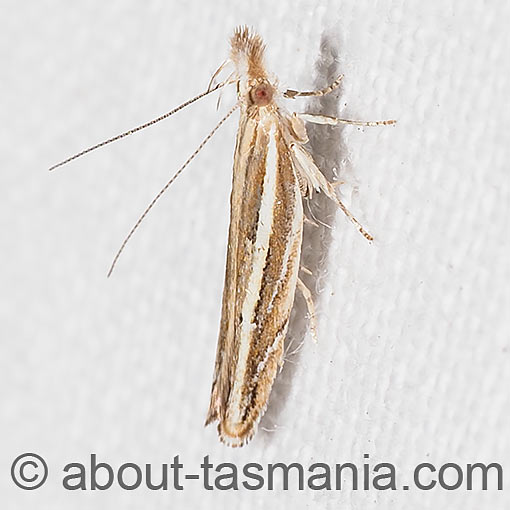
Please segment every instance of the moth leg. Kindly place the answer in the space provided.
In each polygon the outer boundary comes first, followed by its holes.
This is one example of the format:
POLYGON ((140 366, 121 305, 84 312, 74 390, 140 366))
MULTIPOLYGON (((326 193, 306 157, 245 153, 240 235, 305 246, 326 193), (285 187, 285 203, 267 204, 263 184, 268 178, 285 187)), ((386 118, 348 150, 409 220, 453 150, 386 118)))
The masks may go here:
POLYGON ((304 272, 306 274, 310 276, 313 276, 313 274, 311 270, 305 266, 303 265, 301 265, 300 268, 300 270, 304 272))
MULTIPOLYGON (((307 200, 306 205, 310 214, 313 219, 309 221, 316 227, 320 227, 318 226, 321 225, 326 228, 331 229, 331 225, 328 224, 317 218, 314 214, 311 207, 310 206, 310 202, 311 201, 307 200)), ((307 217, 305 215, 305 222, 306 224, 306 219, 307 217)))
POLYGON ((335 182, 331 182, 331 184, 335 189, 340 186, 346 183, 344 182, 346 181, 333 181, 335 182))
POLYGON ((315 221, 305 216, 304 218, 304 222, 309 224, 315 227, 319 227, 318 223, 315 221))
POLYGON ((301 113, 297 114, 299 118, 306 122, 325 125, 329 125, 348 124, 360 126, 368 126, 391 125, 396 123, 396 120, 368 121, 362 121, 347 119, 342 119, 325 115, 319 114, 301 113))
POLYGON ((315 308, 311 294, 310 290, 306 286, 298 276, 297 285, 303 296, 306 302, 308 310, 309 316, 310 331, 314 342, 317 343, 317 332, 316 315, 315 308))
POLYGON ((297 171, 301 173, 308 183, 309 189, 322 190, 328 198, 335 202, 342 211, 358 229, 359 232, 369 241, 373 241, 373 237, 365 230, 361 224, 350 212, 336 194, 334 185, 328 181, 319 169, 308 152, 299 144, 295 143, 291 143, 289 148, 291 149, 293 159, 295 163, 297 171))
POLYGON ((327 94, 338 88, 343 77, 341 74, 335 81, 326 87, 322 89, 314 91, 298 91, 290 89, 286 90, 283 94, 285 98, 290 98, 292 99, 296 97, 313 97, 322 96, 327 94))
POLYGON ((296 364, 291 358, 301 350, 304 344, 304 340, 302 340, 296 348, 293 348, 294 339, 292 338, 289 343, 285 346, 285 350, 282 357, 282 361, 279 365, 280 372, 282 371, 284 363, 289 363, 296 364))
POLYGON ((229 60, 225 60, 218 68, 214 73, 211 78, 207 89, 208 91, 211 90, 214 84, 216 79, 223 69, 229 64, 229 60))

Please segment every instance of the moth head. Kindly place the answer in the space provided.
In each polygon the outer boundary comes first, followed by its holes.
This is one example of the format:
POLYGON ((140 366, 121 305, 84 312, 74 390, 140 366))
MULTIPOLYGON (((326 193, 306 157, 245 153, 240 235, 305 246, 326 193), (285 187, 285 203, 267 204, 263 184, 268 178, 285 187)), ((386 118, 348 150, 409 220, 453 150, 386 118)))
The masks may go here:
POLYGON ((257 83, 250 87, 247 95, 248 97, 248 104, 253 105, 260 107, 266 106, 272 102, 274 93, 274 88, 268 81, 264 80, 257 83))
POLYGON ((245 26, 236 29, 231 40, 231 46, 230 61, 234 64, 239 98, 248 106, 264 107, 272 103, 276 90, 275 86, 270 83, 267 71, 264 62, 264 55, 265 47, 260 36, 245 26))

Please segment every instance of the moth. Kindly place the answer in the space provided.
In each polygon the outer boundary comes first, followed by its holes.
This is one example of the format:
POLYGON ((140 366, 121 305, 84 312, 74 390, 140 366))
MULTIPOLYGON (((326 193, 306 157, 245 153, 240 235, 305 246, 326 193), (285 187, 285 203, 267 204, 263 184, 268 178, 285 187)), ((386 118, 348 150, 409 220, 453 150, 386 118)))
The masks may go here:
POLYGON ((231 39, 230 56, 214 74, 206 91, 158 118, 91 147, 53 166, 52 170, 102 146, 163 120, 198 99, 227 85, 236 84, 237 102, 202 142, 197 149, 154 198, 124 240, 110 267, 110 275, 123 249, 148 212, 175 179, 234 111, 240 110, 239 126, 234 154, 232 189, 230 200, 230 222, 220 327, 209 407, 205 424, 218 422, 218 434, 222 442, 233 447, 243 446, 252 438, 265 411, 277 371, 283 362, 284 344, 296 290, 301 290, 308 306, 311 331, 315 337, 315 314, 311 294, 299 277, 304 217, 303 201, 312 197, 314 191, 321 192, 334 201, 367 240, 371 241, 372 237, 346 208, 337 195, 333 184, 326 179, 305 147, 308 140, 305 123, 336 125, 341 123, 368 126, 393 124, 395 120, 364 122, 314 114, 290 114, 283 105, 284 100, 329 94, 339 86, 342 75, 324 89, 307 92, 280 90, 277 80, 267 72, 264 61, 265 47, 261 37, 246 27, 237 27, 231 39), (232 71, 224 81, 214 84, 219 74, 230 67, 232 71))

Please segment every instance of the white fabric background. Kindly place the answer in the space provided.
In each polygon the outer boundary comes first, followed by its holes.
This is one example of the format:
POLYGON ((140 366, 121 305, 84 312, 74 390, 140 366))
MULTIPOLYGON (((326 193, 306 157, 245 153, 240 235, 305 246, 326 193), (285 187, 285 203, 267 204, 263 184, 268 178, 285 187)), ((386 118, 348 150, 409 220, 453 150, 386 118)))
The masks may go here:
POLYGON ((206 491, 190 480, 182 492, 123 491, 67 492, 60 485, 62 467, 69 462, 86 462, 91 452, 110 464, 168 462, 178 453, 188 472, 196 471, 204 454, 216 462, 362 463, 367 452, 371 462, 394 462, 402 483, 411 482, 411 469, 417 462, 499 462, 510 469, 509 214, 509 3, 501 1, 413 1, 361 2, 354 0, 258 2, 4 1, 0 5, 2 133, 0 137, 1 199, 0 504, 3 509, 265 508, 434 509, 509 509, 508 491, 351 491, 206 491), (186 159, 234 98, 225 92, 219 112, 215 110, 216 97, 207 98, 167 121, 49 174, 47 167, 74 152, 164 112, 204 89, 213 71, 225 59, 233 27, 246 23, 258 29, 268 45, 267 62, 285 87, 305 89, 324 85, 339 71, 346 75, 339 95, 319 101, 293 102, 293 107, 363 119, 398 118, 396 128, 311 128, 312 152, 327 176, 347 181, 340 189, 345 202, 377 239, 372 246, 321 196, 312 207, 315 216, 333 228, 307 229, 304 259, 316 275, 306 281, 313 287, 319 321, 317 346, 306 333, 305 307, 298 297, 291 326, 292 350, 304 342, 277 379, 263 427, 250 445, 235 451, 218 443, 214 427, 203 428, 210 388, 221 303, 235 119, 220 131, 161 201, 133 239, 111 279, 105 279, 106 270, 125 233, 172 172, 186 159), (9 480, 10 465, 15 456, 30 450, 45 456, 51 473, 43 489, 23 492, 9 480))

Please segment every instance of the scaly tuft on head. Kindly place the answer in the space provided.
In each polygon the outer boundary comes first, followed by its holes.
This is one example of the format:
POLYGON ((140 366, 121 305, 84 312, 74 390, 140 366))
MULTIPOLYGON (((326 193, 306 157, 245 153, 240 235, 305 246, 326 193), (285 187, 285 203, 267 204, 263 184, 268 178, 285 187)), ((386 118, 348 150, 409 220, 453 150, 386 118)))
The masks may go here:
POLYGON ((263 60, 264 56, 265 46, 260 36, 252 31, 246 26, 240 26, 235 29, 234 34, 231 39, 231 53, 230 58, 236 67, 239 77, 254 79, 265 79, 267 74, 265 69, 263 60))

